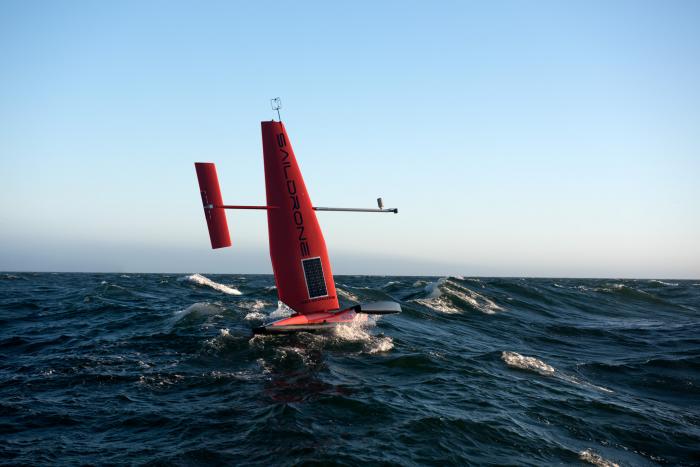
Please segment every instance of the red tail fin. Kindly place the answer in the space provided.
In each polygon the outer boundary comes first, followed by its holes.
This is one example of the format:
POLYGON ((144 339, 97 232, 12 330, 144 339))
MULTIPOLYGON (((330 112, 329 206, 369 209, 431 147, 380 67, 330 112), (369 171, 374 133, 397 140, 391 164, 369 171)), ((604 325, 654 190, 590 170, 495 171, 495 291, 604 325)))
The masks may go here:
POLYGON ((201 196, 208 228, 211 244, 213 249, 227 247, 231 246, 231 241, 224 208, 209 206, 222 206, 223 202, 217 175, 216 168, 214 163, 205 163, 197 162, 195 166, 199 184, 201 196))

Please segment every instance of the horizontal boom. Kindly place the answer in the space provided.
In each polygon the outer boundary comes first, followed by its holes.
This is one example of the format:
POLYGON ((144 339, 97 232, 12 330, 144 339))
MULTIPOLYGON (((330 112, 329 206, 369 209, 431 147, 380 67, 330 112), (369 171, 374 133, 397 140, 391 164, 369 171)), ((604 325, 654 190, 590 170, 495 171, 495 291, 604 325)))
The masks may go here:
MULTIPOLYGON (((398 209, 396 208, 379 209, 371 208, 345 208, 323 207, 313 207, 313 210, 318 211, 332 211, 355 212, 361 212, 398 213, 398 209)), ((253 205, 249 206, 245 205, 217 205, 209 204, 203 207, 206 209, 213 209, 217 208, 224 209, 260 210, 277 209, 277 206, 257 206, 253 205)))

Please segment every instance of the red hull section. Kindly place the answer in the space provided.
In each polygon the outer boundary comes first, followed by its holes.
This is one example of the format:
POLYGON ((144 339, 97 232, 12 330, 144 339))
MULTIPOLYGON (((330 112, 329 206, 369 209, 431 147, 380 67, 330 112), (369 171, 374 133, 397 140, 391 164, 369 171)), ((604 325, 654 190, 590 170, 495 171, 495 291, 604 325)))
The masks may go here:
POLYGON ((336 312, 322 312, 306 314, 297 314, 290 317, 276 321, 254 329, 254 332, 258 334, 266 334, 287 333, 304 331, 309 332, 331 329, 340 324, 350 324, 357 320, 362 322, 367 320, 367 315, 357 313, 355 307, 336 312))
POLYGON ((283 124, 279 122, 261 122, 266 187, 267 205, 275 208, 267 209, 270 253, 279 299, 300 315, 306 315, 337 310, 339 306, 330 263, 324 239, 289 139, 283 124))
POLYGON ((232 246, 226 218, 225 210, 219 207, 213 208, 208 208, 209 205, 218 206, 223 205, 222 197, 218 180, 216 169, 214 163, 195 163, 199 186, 212 247, 214 249, 232 246))

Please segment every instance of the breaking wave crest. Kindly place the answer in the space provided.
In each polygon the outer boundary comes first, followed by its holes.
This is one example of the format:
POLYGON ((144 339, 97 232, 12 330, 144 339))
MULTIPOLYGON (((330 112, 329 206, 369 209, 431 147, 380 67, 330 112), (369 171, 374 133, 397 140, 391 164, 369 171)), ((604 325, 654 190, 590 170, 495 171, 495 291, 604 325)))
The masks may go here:
POLYGON ((216 282, 202 275, 197 273, 180 278, 179 280, 183 281, 187 281, 201 286, 205 286, 226 294, 233 295, 242 295, 242 292, 235 288, 222 284, 216 282))
POLYGON ((465 280, 456 278, 445 277, 428 284, 423 289, 426 296, 412 300, 441 313, 451 314, 460 313, 464 311, 463 303, 476 310, 486 314, 495 314, 496 312, 503 311, 503 308, 487 297, 478 293, 473 290, 458 283, 457 280, 465 280))
POLYGON ((619 467, 619 465, 602 457, 591 449, 587 449, 579 452, 579 459, 594 465, 598 467, 619 467))
POLYGON ((550 376, 555 374, 555 369, 551 366, 536 358, 524 356, 515 352, 504 351, 501 356, 502 360, 509 366, 515 368, 533 371, 542 375, 550 376))
POLYGON ((545 376, 556 376, 559 380, 607 393, 613 393, 613 391, 607 388, 589 383, 571 375, 565 374, 539 359, 532 357, 524 356, 515 352, 504 351, 501 355, 502 360, 510 367, 528 371, 532 371, 545 376))
POLYGON ((334 328, 334 337, 339 340, 349 342, 361 342, 366 353, 373 354, 391 351, 394 346, 392 338, 387 336, 375 336, 369 332, 369 328, 376 326, 376 318, 363 314, 358 314, 351 323, 339 325, 334 328))

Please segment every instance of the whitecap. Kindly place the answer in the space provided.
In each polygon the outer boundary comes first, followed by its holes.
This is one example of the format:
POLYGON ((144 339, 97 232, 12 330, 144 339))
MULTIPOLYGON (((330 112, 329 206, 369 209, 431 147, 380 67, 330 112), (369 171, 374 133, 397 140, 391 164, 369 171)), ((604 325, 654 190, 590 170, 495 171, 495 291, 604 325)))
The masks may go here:
POLYGON ((424 290, 427 295, 425 298, 431 299, 432 298, 439 298, 442 293, 439 286, 443 284, 447 281, 447 277, 444 277, 437 280, 438 281, 431 282, 424 286, 424 290))
POLYGON ((470 305, 480 311, 487 314, 494 314, 498 311, 502 311, 504 309, 488 298, 468 288, 464 287, 452 282, 448 282, 443 287, 443 291, 454 296, 470 305))
POLYGON ((247 320, 265 320, 268 316, 263 313, 254 311, 247 314, 246 315, 244 319, 247 320))
POLYGON ((598 467, 619 467, 619 464, 615 463, 604 458, 589 448, 585 450, 580 452, 579 455, 579 459, 590 463, 598 467))
POLYGON ((291 316, 294 312, 293 310, 281 301, 278 301, 278 306, 276 310, 270 313, 269 317, 273 319, 279 319, 291 316))
POLYGON ((524 370, 533 371, 544 376, 554 376, 561 380, 584 387, 597 390, 608 393, 615 392, 605 387, 595 385, 579 379, 573 376, 562 373, 543 361, 533 357, 524 356, 515 352, 503 351, 501 357, 508 366, 524 370))
POLYGON ((502 360, 510 367, 533 371, 546 376, 554 375, 555 369, 551 366, 536 358, 524 356, 515 352, 504 351, 501 356, 502 360))
POLYGON ((651 280, 648 282, 655 283, 667 286, 674 286, 674 287, 679 285, 678 283, 666 282, 659 280, 651 280))
POLYGON ((178 280, 183 281, 187 281, 192 282, 199 285, 206 286, 218 291, 231 295, 242 295, 242 292, 235 288, 222 284, 216 282, 200 274, 193 274, 191 275, 185 276, 178 279, 178 280))
POLYGON ((419 303, 435 311, 447 314, 454 314, 461 313, 463 310, 453 305, 447 298, 443 297, 439 297, 435 298, 428 298, 416 299, 412 301, 419 303))
POLYGON ((499 311, 503 311, 503 308, 490 299, 468 288, 449 280, 449 278, 440 278, 440 279, 425 286, 424 290, 427 295, 427 297, 411 300, 424 305, 438 312, 449 314, 454 314, 463 312, 464 310, 453 303, 449 298, 452 297, 467 303, 476 309, 486 314, 494 314, 499 311))
POLYGON ((385 337, 376 338, 374 344, 368 349, 368 353, 372 354, 379 353, 387 352, 391 350, 394 346, 392 338, 388 336, 383 336, 385 337))
POLYGON ((179 310, 174 313, 177 320, 181 319, 188 315, 192 314, 205 315, 214 315, 220 312, 221 308, 217 305, 211 303, 205 302, 198 302, 191 305, 183 310, 179 310))
POLYGON ((210 348, 216 351, 222 350, 226 344, 226 340, 234 338, 232 337, 228 328, 219 328, 219 335, 213 338, 209 339, 204 342, 205 346, 210 348))
POLYGON ((378 317, 370 316, 363 314, 358 314, 352 322, 336 326, 333 330, 333 335, 335 339, 347 342, 359 342, 363 344, 364 352, 371 354, 381 353, 390 351, 394 346, 392 338, 387 336, 382 336, 378 337, 371 334, 368 329, 376 324, 378 317))
POLYGON ((242 308, 256 312, 263 310, 267 306, 271 304, 260 299, 256 299, 252 301, 243 301, 236 304, 242 308))

